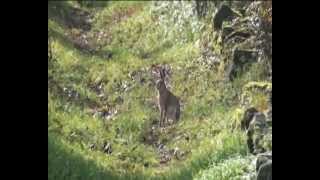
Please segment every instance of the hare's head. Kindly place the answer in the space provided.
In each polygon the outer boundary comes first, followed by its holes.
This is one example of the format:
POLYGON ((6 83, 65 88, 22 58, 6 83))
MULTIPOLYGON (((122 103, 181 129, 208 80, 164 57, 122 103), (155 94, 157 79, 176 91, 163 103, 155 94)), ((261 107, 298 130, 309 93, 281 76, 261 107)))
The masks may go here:
POLYGON ((166 73, 164 68, 160 65, 152 65, 151 68, 151 72, 157 80, 155 84, 157 89, 162 92, 164 92, 166 89, 165 81, 165 77, 166 73))
POLYGON ((159 90, 167 89, 166 88, 164 80, 165 77, 165 73, 164 69, 160 69, 160 79, 156 81, 156 88, 159 90))
POLYGON ((166 87, 164 81, 165 80, 159 79, 161 80, 157 80, 156 83, 156 88, 159 90, 166 89, 166 87))

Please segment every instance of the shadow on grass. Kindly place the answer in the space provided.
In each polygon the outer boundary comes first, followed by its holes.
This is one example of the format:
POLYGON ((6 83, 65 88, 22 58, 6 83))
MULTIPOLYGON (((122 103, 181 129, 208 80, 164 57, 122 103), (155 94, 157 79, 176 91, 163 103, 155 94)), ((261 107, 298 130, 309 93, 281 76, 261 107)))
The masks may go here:
POLYGON ((91 24, 85 20, 90 16, 90 13, 80 8, 76 8, 71 6, 71 4, 65 1, 49 1, 48 4, 48 18, 54 20, 55 20, 61 25, 64 27, 73 28, 80 28, 87 31, 91 29, 91 24))
POLYGON ((91 160, 86 160, 81 156, 77 154, 72 152, 68 152, 59 141, 58 138, 52 135, 48 134, 48 180, 55 180, 66 179, 71 180, 75 179, 79 180, 100 179, 111 179, 109 180, 118 179, 126 179, 125 177, 121 177, 114 175, 106 170, 99 167, 91 160))
MULTIPOLYGON (((75 153, 68 149, 64 148, 57 136, 53 135, 53 133, 48 133, 48 179, 51 180, 56 179, 66 179, 71 180, 75 179, 79 180, 98 179, 123 180, 127 179, 136 180, 150 179, 154 180, 177 179, 192 180, 198 174, 201 169, 206 169, 212 160, 217 163, 218 163, 231 156, 231 155, 239 153, 239 149, 238 151, 235 147, 228 146, 226 150, 220 150, 214 154, 208 153, 196 158, 190 162, 179 167, 175 168, 171 168, 167 171, 162 173, 157 176, 152 176, 141 173, 143 172, 131 174, 129 172, 126 174, 117 174, 106 169, 98 166, 93 160, 88 160, 84 159, 81 155, 75 153)), ((240 152, 242 154, 245 152, 240 152)))
POLYGON ((183 179, 187 180, 192 179, 192 171, 188 168, 184 168, 179 171, 175 173, 163 174, 162 176, 154 177, 146 177, 146 175, 140 174, 125 174, 121 176, 102 168, 97 166, 93 160, 85 160, 82 156, 65 149, 57 137, 49 133, 48 136, 48 180, 58 180, 62 179, 75 180, 91 180, 96 179, 100 180, 104 179, 113 180, 125 180, 130 179, 134 180, 149 179, 159 180, 170 179, 183 179))
MULTIPOLYGON (((109 60, 112 58, 113 54, 112 52, 105 50, 98 50, 98 47, 93 45, 89 45, 81 43, 79 39, 77 41, 76 39, 72 40, 71 36, 69 36, 58 31, 51 27, 49 27, 48 36, 48 37, 52 37, 54 39, 58 40, 66 49, 71 50, 78 50, 78 51, 81 55, 86 57, 89 58, 93 56, 99 57, 102 60, 109 60)), ((53 21, 57 23, 66 30, 66 28, 62 26, 61 25, 58 20, 54 19, 50 19, 53 21)))
MULTIPOLYGON (((73 28, 79 29, 83 32, 87 32, 92 33, 90 32, 92 24, 87 20, 93 17, 93 12, 79 8, 74 7, 69 3, 65 1, 48 1, 48 20, 51 20, 58 24, 62 29, 66 30, 70 30, 73 28)), ((62 34, 58 32, 52 28, 49 28, 51 33, 47 36, 52 36, 58 39, 65 45, 69 48, 74 48, 80 51, 84 54, 88 56, 96 56, 104 60, 109 60, 112 56, 112 52, 100 50, 100 47, 93 42, 88 44, 84 43, 82 39, 77 36, 72 37, 62 34)), ((88 2, 89 6, 102 8, 107 6, 108 2, 101 2, 95 1, 93 2, 88 2)))

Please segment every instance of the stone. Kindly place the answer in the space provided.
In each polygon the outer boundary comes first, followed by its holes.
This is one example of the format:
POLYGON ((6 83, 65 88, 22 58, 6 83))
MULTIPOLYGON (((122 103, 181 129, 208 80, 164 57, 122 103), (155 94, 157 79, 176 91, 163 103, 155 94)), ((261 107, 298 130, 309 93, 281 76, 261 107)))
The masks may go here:
POLYGON ((214 29, 217 30, 221 29, 222 27, 223 20, 224 21, 229 20, 233 17, 234 17, 236 13, 228 6, 224 4, 222 4, 215 15, 213 19, 214 29))
POLYGON ((272 180, 272 160, 267 160, 266 162, 261 165, 257 173, 257 180, 272 180))
POLYGON ((231 33, 227 36, 226 36, 225 40, 227 40, 231 39, 235 37, 241 37, 245 39, 249 38, 251 35, 251 33, 243 31, 235 31, 231 33))
POLYGON ((269 126, 272 126, 272 107, 270 107, 265 111, 266 121, 269 126))
POLYGON ((257 59, 257 51, 247 50, 243 50, 236 48, 233 52, 233 60, 236 65, 243 65, 245 63, 255 62, 257 59))
POLYGON ((272 152, 265 152, 267 153, 262 153, 257 155, 256 166, 256 170, 258 173, 258 171, 262 164, 266 163, 268 160, 272 160, 272 152))
POLYGON ((109 154, 113 153, 112 152, 112 148, 110 143, 106 142, 104 144, 103 152, 109 154))
POLYGON ((254 115, 254 114, 258 112, 256 108, 252 107, 250 108, 249 108, 245 111, 243 119, 241 121, 241 129, 243 130, 247 130, 249 127, 249 125, 254 115))
POLYGON ((235 29, 230 26, 227 26, 223 27, 221 35, 222 39, 224 39, 230 34, 234 31, 234 30, 235 29))
POLYGON ((230 65, 230 70, 228 75, 230 80, 232 81, 238 74, 242 73, 243 70, 245 65, 250 65, 255 62, 257 62, 258 53, 257 51, 247 50, 243 50, 239 49, 236 47, 233 51, 233 55, 232 62, 230 65))
POLYGON ((264 135, 268 132, 266 120, 266 116, 262 113, 260 112, 256 112, 258 113, 255 113, 251 121, 247 130, 247 143, 249 150, 250 153, 255 154, 265 152, 265 148, 262 146, 260 142, 262 142, 264 135))
POLYGON ((250 122, 248 130, 253 130, 257 128, 261 128, 259 129, 266 127, 266 117, 263 113, 259 112, 257 113, 255 113, 251 122, 250 122))
POLYGON ((94 150, 96 148, 95 144, 90 144, 89 147, 89 149, 94 150))

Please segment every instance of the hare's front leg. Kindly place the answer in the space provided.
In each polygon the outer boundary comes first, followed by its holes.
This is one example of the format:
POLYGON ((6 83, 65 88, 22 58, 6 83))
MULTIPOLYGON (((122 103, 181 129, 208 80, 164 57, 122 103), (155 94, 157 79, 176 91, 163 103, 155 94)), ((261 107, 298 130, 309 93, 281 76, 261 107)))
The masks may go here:
POLYGON ((162 124, 164 115, 163 112, 163 111, 164 110, 160 109, 160 116, 159 127, 161 127, 163 123, 162 124))
POLYGON ((167 123, 167 113, 166 108, 163 113, 163 123, 165 127, 167 123))

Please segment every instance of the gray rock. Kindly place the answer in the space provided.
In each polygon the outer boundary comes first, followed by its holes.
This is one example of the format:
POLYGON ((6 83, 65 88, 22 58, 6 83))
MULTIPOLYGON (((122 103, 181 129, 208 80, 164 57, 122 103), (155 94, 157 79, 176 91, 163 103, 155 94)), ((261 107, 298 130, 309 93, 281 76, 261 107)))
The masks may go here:
POLYGON ((270 91, 269 102, 270 106, 272 106, 272 91, 270 91))
POLYGON ((256 108, 252 107, 250 108, 249 108, 245 111, 243 119, 241 121, 241 129, 243 130, 247 130, 249 127, 249 125, 254 115, 254 114, 258 112, 256 108))
POLYGON ((232 20, 230 19, 236 15, 236 14, 230 7, 224 4, 222 4, 215 15, 213 19, 214 29, 217 30, 222 28, 222 25, 223 21, 230 20, 232 20))
POLYGON ((112 148, 110 143, 106 142, 104 144, 103 152, 109 154, 113 153, 112 152, 112 148))
POLYGON ((272 126, 272 107, 269 107, 268 111, 267 109, 265 113, 266 117, 266 121, 269 126, 272 126))
POLYGON ((256 166, 256 170, 258 173, 259 168, 260 170, 261 165, 265 163, 269 160, 272 160, 272 156, 271 152, 265 152, 267 153, 262 153, 257 155, 256 166))
POLYGON ((231 67, 228 75, 230 80, 232 81, 238 74, 242 73, 243 70, 245 65, 250 65, 255 62, 257 62, 258 54, 258 52, 257 51, 245 50, 241 50, 236 47, 233 51, 233 59, 231 64, 230 65, 231 67))
POLYGON ((96 145, 92 143, 92 144, 89 145, 89 149, 92 150, 94 150, 96 147, 96 145))
POLYGON ((265 152, 265 148, 261 146, 261 144, 260 143, 267 131, 267 129, 266 116, 262 113, 260 112, 256 112, 258 113, 255 113, 251 121, 247 130, 247 142, 249 150, 250 153, 255 154, 265 152))
POLYGON ((242 40, 244 40, 250 37, 251 35, 251 33, 250 32, 242 31, 235 31, 231 33, 227 36, 226 36, 225 40, 227 40, 231 39, 235 37, 239 37, 244 39, 242 40))
POLYGON ((253 130, 253 129, 258 127, 258 128, 262 129, 262 128, 266 127, 266 117, 263 113, 259 112, 257 113, 255 113, 252 120, 249 125, 249 130, 253 130))
POLYGON ((272 160, 267 160, 266 162, 261 165, 257 173, 257 180, 272 180, 272 160))
POLYGON ((160 145, 159 143, 158 150, 164 149, 164 144, 161 143, 160 145))
POLYGON ((221 37, 223 38, 221 39, 225 39, 229 34, 231 34, 234 30, 235 29, 229 26, 224 26, 226 27, 223 27, 221 37))

